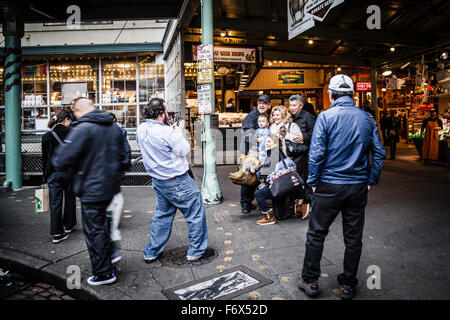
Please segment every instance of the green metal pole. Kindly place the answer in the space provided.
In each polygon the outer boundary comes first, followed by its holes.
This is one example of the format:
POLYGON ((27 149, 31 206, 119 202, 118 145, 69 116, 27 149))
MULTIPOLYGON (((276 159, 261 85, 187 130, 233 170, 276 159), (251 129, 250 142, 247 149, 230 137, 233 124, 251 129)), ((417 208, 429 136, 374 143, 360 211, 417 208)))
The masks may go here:
MULTIPOLYGON (((202 196, 205 204, 217 204, 221 203, 223 199, 217 177, 216 168, 216 160, 215 156, 216 152, 214 138, 211 133, 211 115, 205 113, 203 116, 204 121, 203 132, 204 172, 202 184, 202 196)), ((201 8, 202 40, 202 44, 213 44, 213 5, 212 0, 203 0, 201 8)), ((215 107, 214 83, 214 77, 211 86, 211 92, 210 92, 212 107, 211 106, 213 116, 215 107)))
POLYGON ((20 125, 21 113, 21 107, 20 86, 21 82, 20 61, 20 50, 21 46, 20 39, 17 35, 5 35, 5 48, 6 56, 4 62, 5 70, 4 72, 6 81, 4 81, 5 89, 5 146, 6 178, 4 186, 14 189, 18 189, 22 188, 22 169, 21 146, 21 129, 20 125))

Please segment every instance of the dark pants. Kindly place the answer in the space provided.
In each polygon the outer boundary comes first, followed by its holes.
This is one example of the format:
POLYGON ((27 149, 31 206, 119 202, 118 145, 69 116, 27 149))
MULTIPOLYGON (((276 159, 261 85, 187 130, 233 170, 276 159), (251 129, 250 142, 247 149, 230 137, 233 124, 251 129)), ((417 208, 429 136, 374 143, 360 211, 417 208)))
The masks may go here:
POLYGON ((63 234, 64 232, 63 227, 70 229, 76 225, 76 198, 72 188, 72 180, 66 173, 60 172, 53 172, 47 180, 49 189, 50 213, 50 235, 63 234))
MULTIPOLYGON (((303 180, 305 184, 308 178, 308 152, 303 153, 301 156, 294 159, 292 160, 295 162, 297 171, 303 180)), ((308 204, 306 203, 310 203, 310 199, 307 185, 302 192, 298 199, 304 199, 303 203, 308 204)))
POLYGON ((342 214, 342 221, 345 247, 344 262, 344 272, 338 276, 338 280, 339 284, 344 285, 356 286, 358 282, 356 277, 360 259, 362 247, 362 239, 364 223, 364 212, 367 201, 367 184, 343 185, 331 184, 320 182, 317 187, 316 192, 311 194, 312 204, 312 210, 309 221, 309 228, 307 234, 306 248, 302 276, 305 282, 310 283, 319 279, 321 273, 320 268, 320 263, 322 255, 324 242, 331 225, 340 211, 342 214))
POLYGON ((391 158, 395 158, 396 154, 396 148, 397 140, 397 136, 392 136, 389 138, 390 152, 390 156, 391 158))
POLYGON ((253 187, 242 185, 241 188, 241 199, 240 201, 242 209, 246 209, 250 211, 251 207, 251 201, 253 200, 256 188, 257 187, 253 187))
POLYGON ((106 209, 111 200, 108 201, 91 203, 81 202, 83 228, 85 239, 91 262, 93 275, 100 276, 111 275, 112 269, 110 258, 114 250, 114 246, 110 237, 110 224, 106 216, 106 209))
POLYGON ((263 187, 265 188, 260 189, 255 192, 255 198, 258 204, 258 208, 263 212, 267 212, 269 211, 269 207, 267 203, 266 199, 273 199, 273 197, 268 186, 263 187))

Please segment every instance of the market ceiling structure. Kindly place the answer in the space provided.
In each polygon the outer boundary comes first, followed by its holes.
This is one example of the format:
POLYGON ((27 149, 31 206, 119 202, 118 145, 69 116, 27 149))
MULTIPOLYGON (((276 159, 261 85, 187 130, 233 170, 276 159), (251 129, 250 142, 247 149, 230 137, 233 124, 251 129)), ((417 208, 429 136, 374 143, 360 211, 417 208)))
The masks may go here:
MULTIPOLYGON (((410 57, 433 52, 448 48, 450 44, 450 0, 425 1, 383 1, 347 0, 330 11, 323 22, 317 22, 315 26, 292 40, 288 40, 287 23, 287 0, 214 0, 214 26, 218 41, 223 42, 222 34, 245 45, 264 47, 265 59, 354 66, 376 66, 404 60, 410 57), (368 30, 366 22, 370 15, 366 13, 368 6, 375 4, 381 8, 381 30, 368 30), (308 40, 313 40, 313 44, 309 44, 308 40), (390 48, 396 48, 393 53, 390 48)), ((187 30, 187 35, 200 35, 200 15, 195 15, 187 30)))
MULTIPOLYGON (((288 40, 287 23, 287 0, 213 0, 215 38, 217 42, 236 43, 247 46, 263 46, 266 60, 285 60, 300 62, 356 66, 378 66, 394 62, 401 62, 410 57, 431 53, 450 48, 450 1, 446 0, 395 1, 391 0, 347 0, 330 11, 325 20, 292 40, 288 40), (381 8, 381 30, 368 30, 366 23, 369 16, 366 12, 367 7, 375 4, 381 8), (313 44, 309 44, 307 40, 314 40, 313 44), (219 36, 224 32, 226 37, 219 36), (395 52, 389 51, 393 47, 395 52)), ((83 21, 90 20, 164 19, 178 19, 179 28, 185 28, 187 40, 197 40, 201 33, 200 0, 158 0, 146 1, 100 0, 24 1, 0 1, 0 8, 10 4, 19 6, 23 14, 25 23, 38 22, 65 21, 68 16, 66 10, 69 5, 76 4, 81 8, 83 21)))

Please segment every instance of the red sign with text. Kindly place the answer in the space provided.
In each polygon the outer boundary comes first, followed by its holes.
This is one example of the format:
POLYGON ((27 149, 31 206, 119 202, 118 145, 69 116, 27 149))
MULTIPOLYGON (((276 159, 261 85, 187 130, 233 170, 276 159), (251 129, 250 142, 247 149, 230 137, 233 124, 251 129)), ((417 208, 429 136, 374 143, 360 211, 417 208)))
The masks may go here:
POLYGON ((357 82, 356 85, 356 91, 361 92, 370 91, 371 89, 371 82, 357 82))

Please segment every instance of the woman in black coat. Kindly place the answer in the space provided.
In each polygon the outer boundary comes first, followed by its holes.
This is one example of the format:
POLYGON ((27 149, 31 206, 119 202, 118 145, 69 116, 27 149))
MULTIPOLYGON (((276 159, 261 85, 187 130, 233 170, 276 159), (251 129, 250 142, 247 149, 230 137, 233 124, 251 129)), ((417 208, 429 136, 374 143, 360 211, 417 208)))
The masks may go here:
POLYGON ((72 180, 71 173, 67 171, 64 172, 56 170, 50 162, 56 148, 60 145, 64 144, 64 140, 70 130, 69 126, 72 120, 72 116, 67 110, 58 110, 49 122, 48 126, 51 130, 43 135, 42 142, 43 184, 47 183, 49 188, 50 212, 50 234, 53 235, 53 243, 58 243, 67 238, 69 233, 76 227, 76 198, 72 188, 72 180))

